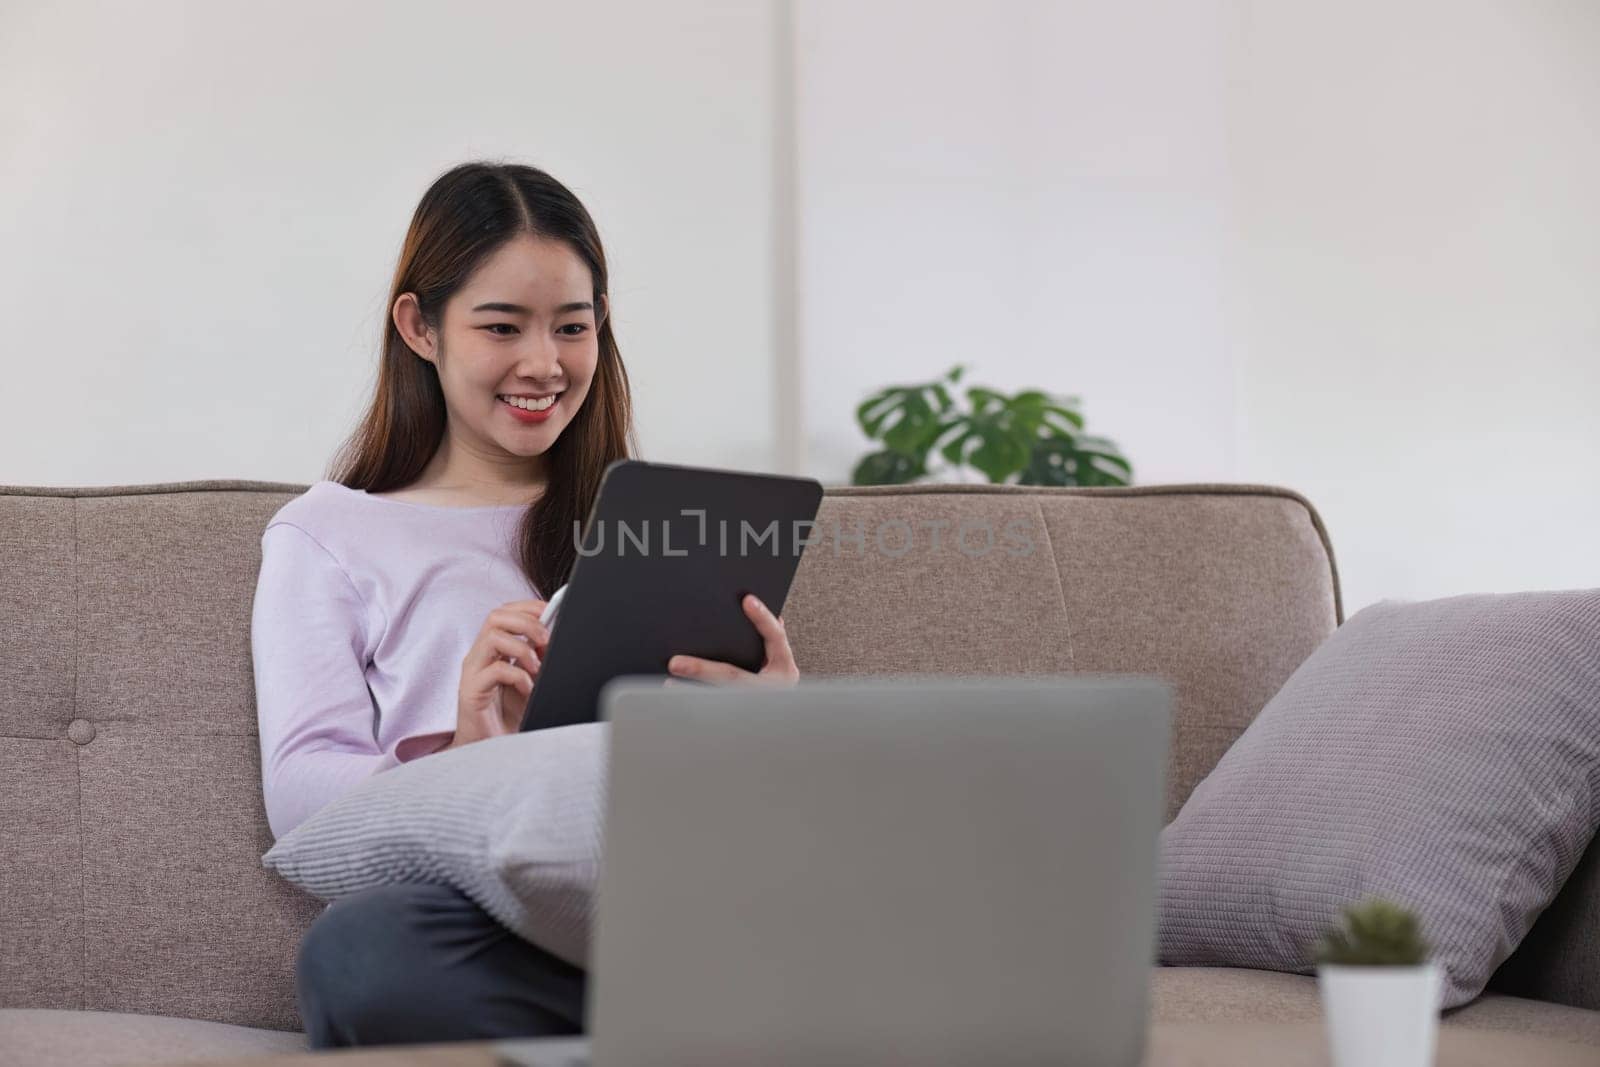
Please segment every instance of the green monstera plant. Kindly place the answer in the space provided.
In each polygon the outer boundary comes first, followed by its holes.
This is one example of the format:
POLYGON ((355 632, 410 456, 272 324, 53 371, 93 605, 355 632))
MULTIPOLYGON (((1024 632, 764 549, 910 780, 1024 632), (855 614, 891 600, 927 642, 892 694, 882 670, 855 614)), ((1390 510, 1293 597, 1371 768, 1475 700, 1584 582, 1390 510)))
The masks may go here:
POLYGON ((938 380, 921 384, 889 386, 875 393, 856 408, 857 421, 866 436, 884 446, 862 457, 851 474, 854 485, 902 484, 968 467, 981 472, 992 483, 1056 486, 1119 486, 1132 484, 1132 466, 1112 440, 1087 434, 1079 398, 1030 389, 1011 396, 978 385, 965 388, 963 405, 951 395, 966 368, 959 364, 938 380), (929 460, 937 454, 949 467, 930 471, 929 460))

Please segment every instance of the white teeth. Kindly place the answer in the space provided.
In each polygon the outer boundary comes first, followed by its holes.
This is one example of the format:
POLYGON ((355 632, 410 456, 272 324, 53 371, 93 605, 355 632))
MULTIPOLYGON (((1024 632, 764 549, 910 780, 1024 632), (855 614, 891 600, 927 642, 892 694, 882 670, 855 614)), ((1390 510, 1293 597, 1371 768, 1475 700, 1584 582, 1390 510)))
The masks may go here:
POLYGON ((545 410, 554 404, 558 396, 552 396, 540 399, 513 398, 500 395, 499 399, 524 410, 537 411, 545 410))

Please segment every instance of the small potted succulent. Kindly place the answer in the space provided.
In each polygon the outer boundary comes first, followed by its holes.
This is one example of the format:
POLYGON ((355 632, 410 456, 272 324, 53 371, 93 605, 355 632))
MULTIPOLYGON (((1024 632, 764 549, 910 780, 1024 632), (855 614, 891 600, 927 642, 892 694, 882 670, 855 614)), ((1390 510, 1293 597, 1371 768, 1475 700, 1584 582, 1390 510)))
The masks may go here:
POLYGON ((1408 908, 1389 900, 1374 898, 1343 908, 1340 924, 1328 930, 1313 949, 1329 1041, 1335 1067, 1428 1067, 1433 1063, 1439 1016, 1441 973, 1422 934, 1419 918, 1408 908))

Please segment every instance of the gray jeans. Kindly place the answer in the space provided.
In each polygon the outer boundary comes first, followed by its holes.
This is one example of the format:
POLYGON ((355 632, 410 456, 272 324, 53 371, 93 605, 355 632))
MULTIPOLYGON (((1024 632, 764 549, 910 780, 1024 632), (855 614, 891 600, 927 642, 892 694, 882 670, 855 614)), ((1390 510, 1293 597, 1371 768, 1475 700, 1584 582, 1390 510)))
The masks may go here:
POLYGON ((519 938, 460 892, 443 885, 407 883, 377 887, 338 899, 313 922, 301 944, 296 966, 297 1002, 311 1048, 567 1035, 582 1034, 586 972, 519 938))

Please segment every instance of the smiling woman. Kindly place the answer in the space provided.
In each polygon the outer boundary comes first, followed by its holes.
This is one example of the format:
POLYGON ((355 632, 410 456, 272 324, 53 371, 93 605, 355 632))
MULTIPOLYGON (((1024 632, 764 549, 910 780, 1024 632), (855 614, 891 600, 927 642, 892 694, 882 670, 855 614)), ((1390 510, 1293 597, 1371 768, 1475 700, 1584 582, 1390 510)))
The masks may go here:
MULTIPOLYGON (((541 592, 562 586, 577 557, 569 532, 589 511, 606 465, 634 453, 628 380, 608 318, 606 261, 593 221, 571 192, 549 175, 528 166, 467 163, 437 178, 414 212, 393 279, 375 392, 357 430, 336 457, 332 476, 281 508, 264 531, 251 629, 264 799, 274 835, 281 838, 360 781, 426 755, 515 731, 549 639, 538 619, 541 592)), ((311 1047, 578 1032, 583 1022, 583 972, 515 936, 462 895, 442 885, 397 885, 337 901, 308 930, 297 961, 297 992, 311 1047)))
POLYGON ((594 379, 600 355, 595 334, 605 320, 605 296, 594 289, 591 268, 565 240, 524 232, 513 236, 486 257, 454 294, 444 301, 437 322, 430 322, 413 291, 398 293, 393 306, 394 326, 410 352, 435 366, 443 390, 448 416, 442 445, 412 488, 454 483, 481 484, 486 492, 527 500, 550 485, 546 452, 581 409, 594 379), (501 429, 520 425, 539 426, 544 432, 502 438, 501 429))
MULTIPOLYGON (((265 808, 275 836, 281 839, 365 779, 433 754, 517 732, 550 641, 541 599, 564 585, 577 559, 576 530, 589 513, 607 465, 634 453, 628 381, 611 327, 605 259, 593 221, 571 192, 549 175, 527 166, 469 163, 440 176, 416 208, 393 281, 375 394, 359 427, 336 459, 333 477, 284 505, 265 527, 252 621, 252 650, 265 808)), ((441 884, 387 885, 339 899, 309 928, 297 960, 297 992, 311 1047, 576 1033, 583 1026, 584 973, 502 927, 474 902, 441 884)), ((666 673, 703 681, 797 682, 798 671, 781 621, 751 596, 744 611, 770 652, 760 673, 684 654, 672 656, 666 673)))
POLYGON ((376 495, 457 506, 529 504, 519 532, 520 563, 535 589, 558 589, 577 559, 568 531, 588 513, 606 464, 636 454, 628 380, 608 314, 606 258, 593 219, 569 189, 545 172, 525 165, 473 162, 456 167, 437 179, 416 208, 393 279, 376 391, 361 425, 335 460, 332 481, 376 495))

